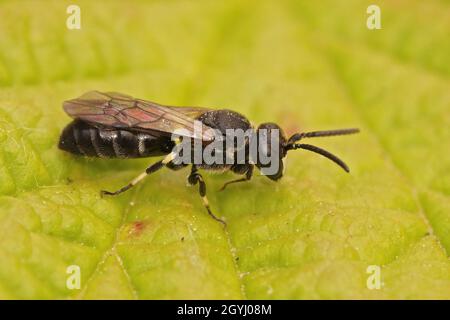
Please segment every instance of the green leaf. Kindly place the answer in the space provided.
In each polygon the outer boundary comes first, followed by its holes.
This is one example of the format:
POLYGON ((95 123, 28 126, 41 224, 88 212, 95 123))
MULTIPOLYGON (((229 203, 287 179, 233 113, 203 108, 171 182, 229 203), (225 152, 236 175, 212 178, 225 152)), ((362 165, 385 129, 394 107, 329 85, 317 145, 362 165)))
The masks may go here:
POLYGON ((45 1, 5 2, 0 3, 0 233, 0 298, 37 298, 212 299, 437 298, 450 299, 450 153, 449 149, 450 55, 448 3, 440 1, 380 1, 382 30, 366 29, 366 8, 371 3, 363 1, 237 1, 201 1, 133 1, 123 2, 81 1, 81 30, 66 29, 66 3, 45 1), (196 189, 185 187, 186 171, 160 171, 123 196, 101 199, 98 192, 102 189, 115 190, 128 182, 156 159, 126 161, 76 158, 57 149, 59 133, 70 120, 61 107, 62 101, 91 90, 116 91, 171 105, 195 105, 234 109, 248 116, 253 122, 276 121, 289 133, 307 130, 361 127, 362 133, 358 136, 317 139, 315 143, 340 155, 353 169, 349 176, 319 156, 300 151, 290 153, 284 178, 276 184, 259 175, 248 184, 234 185, 221 194, 216 191, 232 174, 205 176, 212 210, 226 219, 229 226, 225 230, 204 211, 196 189), (380 266, 382 287, 371 291, 367 285, 369 266, 380 266), (67 267, 80 266, 81 289, 69 289, 67 267))

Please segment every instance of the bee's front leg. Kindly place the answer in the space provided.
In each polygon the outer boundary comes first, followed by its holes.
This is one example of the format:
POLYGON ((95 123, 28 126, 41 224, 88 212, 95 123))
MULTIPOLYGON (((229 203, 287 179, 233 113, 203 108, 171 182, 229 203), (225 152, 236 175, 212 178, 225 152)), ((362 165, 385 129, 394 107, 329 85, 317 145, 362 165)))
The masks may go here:
POLYGON ((253 173, 254 166, 250 164, 249 164, 245 173, 245 177, 238 179, 229 181, 225 183, 224 184, 219 191, 223 191, 227 186, 234 183, 243 182, 251 180, 253 173))

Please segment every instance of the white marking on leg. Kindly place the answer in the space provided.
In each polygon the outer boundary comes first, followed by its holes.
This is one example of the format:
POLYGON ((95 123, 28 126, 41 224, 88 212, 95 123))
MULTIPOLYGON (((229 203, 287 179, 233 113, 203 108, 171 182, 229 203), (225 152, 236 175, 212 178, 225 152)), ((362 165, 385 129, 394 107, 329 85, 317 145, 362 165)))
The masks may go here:
POLYGON ((163 165, 164 164, 165 165, 167 164, 175 158, 176 154, 176 153, 173 152, 169 154, 162 160, 163 165))
POLYGON ((135 185, 145 178, 148 175, 146 174, 148 173, 144 172, 142 173, 138 176, 132 180, 130 184, 134 186, 135 185))

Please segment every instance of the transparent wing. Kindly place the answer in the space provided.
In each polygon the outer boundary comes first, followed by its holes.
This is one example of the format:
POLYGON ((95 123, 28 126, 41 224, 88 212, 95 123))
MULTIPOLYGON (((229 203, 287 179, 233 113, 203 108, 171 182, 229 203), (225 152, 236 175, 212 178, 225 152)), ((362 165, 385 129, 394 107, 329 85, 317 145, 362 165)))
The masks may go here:
POLYGON ((157 131, 170 134, 179 129, 185 129, 186 135, 193 138, 209 141, 213 140, 213 135, 206 131, 211 128, 205 125, 201 124, 201 133, 198 127, 195 131, 194 122, 197 117, 212 109, 197 107, 175 107, 162 105, 152 102, 134 98, 130 96, 113 92, 108 92, 90 91, 75 99, 70 100, 63 102, 63 107, 67 114, 72 117, 96 124, 118 128, 135 129, 157 131))

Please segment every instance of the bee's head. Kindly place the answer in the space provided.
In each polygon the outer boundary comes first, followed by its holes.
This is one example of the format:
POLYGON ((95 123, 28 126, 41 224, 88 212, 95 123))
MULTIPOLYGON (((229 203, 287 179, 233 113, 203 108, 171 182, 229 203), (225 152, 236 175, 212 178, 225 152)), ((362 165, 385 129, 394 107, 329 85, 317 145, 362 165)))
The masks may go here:
POLYGON ((258 146, 259 150, 258 155, 258 160, 256 161, 256 165, 261 171, 265 175, 272 180, 278 180, 283 176, 284 165, 282 159, 286 156, 287 150, 286 148, 287 140, 283 130, 275 123, 268 122, 262 124, 257 128, 258 146))
POLYGON ((345 129, 325 131, 318 131, 302 133, 296 133, 287 139, 282 129, 276 123, 262 123, 257 130, 259 152, 256 165, 270 180, 278 180, 283 176, 284 165, 282 160, 290 150, 303 149, 317 153, 325 157, 334 162, 347 172, 349 172, 348 166, 340 159, 336 156, 325 150, 313 145, 297 143, 299 140, 306 138, 331 136, 353 134, 359 132, 359 129, 345 129), (260 158, 261 154, 264 157, 268 158, 272 161, 267 162, 260 158), (274 170, 274 161, 277 164, 274 170), (270 172, 267 171, 270 167, 270 172))

